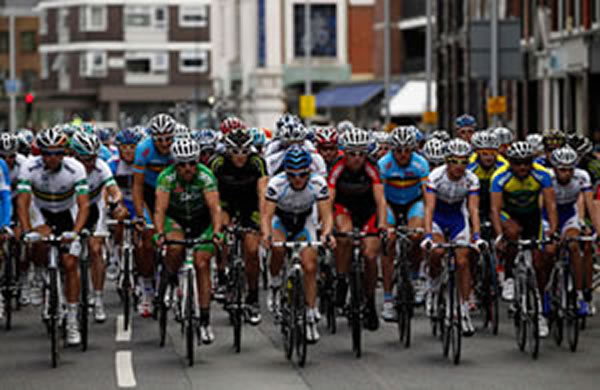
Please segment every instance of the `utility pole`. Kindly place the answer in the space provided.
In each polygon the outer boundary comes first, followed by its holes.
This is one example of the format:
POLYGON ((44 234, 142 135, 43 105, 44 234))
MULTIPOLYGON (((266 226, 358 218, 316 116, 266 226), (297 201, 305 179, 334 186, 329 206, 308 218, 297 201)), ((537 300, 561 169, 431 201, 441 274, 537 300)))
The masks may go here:
POLYGON ((390 60, 391 56, 390 49, 391 51, 390 16, 390 0, 384 0, 384 97, 385 125, 387 125, 391 122, 390 101, 390 90, 391 68, 390 60))
MULTIPOLYGON (((311 36, 312 33, 311 28, 311 0, 305 0, 304 16, 305 30, 304 55, 305 53, 305 95, 308 96, 312 95, 311 65, 311 49, 312 51, 311 36)), ((306 121, 307 126, 310 126, 311 122, 309 117, 306 121)))
MULTIPOLYGON (((9 74, 10 82, 14 83, 16 79, 15 40, 15 16, 12 12, 9 16, 9 67, 10 69, 9 74)), ((17 91, 11 91, 9 96, 10 102, 10 109, 9 118, 10 132, 14 134, 16 130, 16 95, 17 91)))
MULTIPOLYGON (((426 95, 426 112, 432 112, 432 95, 431 91, 432 79, 432 0, 426 0, 426 16, 427 20, 426 31, 426 95)), ((427 124, 428 130, 431 130, 432 124, 427 124)))
MULTIPOLYGON (((498 28, 498 0, 493 0, 490 2, 491 10, 490 14, 491 16, 491 56, 490 60, 491 64, 491 91, 492 97, 496 98, 499 96, 498 75, 498 59, 499 55, 498 28)), ((494 113, 492 120, 494 126, 498 126, 498 115, 494 113)))

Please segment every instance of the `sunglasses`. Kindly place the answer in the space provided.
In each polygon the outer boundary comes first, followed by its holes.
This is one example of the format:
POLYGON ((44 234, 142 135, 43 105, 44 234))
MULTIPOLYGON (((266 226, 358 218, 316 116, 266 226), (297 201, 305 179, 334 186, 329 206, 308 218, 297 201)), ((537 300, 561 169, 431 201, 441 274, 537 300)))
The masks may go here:
POLYGON ((96 158, 96 156, 77 156, 77 159, 83 162, 91 162, 95 160, 96 158))
POLYGON ((355 157, 355 158, 359 157, 363 157, 366 156, 366 152, 362 151, 358 151, 354 150, 356 151, 346 151, 345 154, 351 157, 355 157))
POLYGON ((42 156, 63 156, 65 155, 65 151, 63 149, 60 149, 56 150, 42 150, 41 152, 42 156))
POLYGON ((458 165, 467 166, 469 162, 468 159, 454 158, 448 158, 447 161, 448 164, 454 164, 458 165))
POLYGON ((250 153, 250 149, 244 148, 230 148, 229 151, 231 154, 236 155, 246 155, 250 153))
POLYGON ((119 149, 129 150, 133 150, 136 149, 137 144, 121 144, 123 145, 119 145, 119 149))
POLYGON ((310 170, 303 170, 305 171, 295 172, 286 171, 287 176, 290 178, 305 178, 309 176, 310 172, 310 170))
POLYGON ((518 166, 523 166, 532 165, 533 161, 529 159, 525 159, 527 160, 511 160, 510 163, 511 165, 518 166))
POLYGON ((394 152, 400 154, 405 154, 412 153, 412 149, 408 148, 396 148, 395 147, 394 152))
POLYGON ((197 162, 193 161, 190 161, 186 162, 180 162, 176 164, 179 167, 193 167, 197 165, 197 162))
POLYGON ((162 136, 164 137, 155 137, 154 140, 156 143, 167 144, 172 143, 173 141, 173 137, 169 136, 167 137, 162 136))
POLYGON ((335 146, 319 146, 319 151, 325 152, 329 152, 337 150, 337 147, 335 146))

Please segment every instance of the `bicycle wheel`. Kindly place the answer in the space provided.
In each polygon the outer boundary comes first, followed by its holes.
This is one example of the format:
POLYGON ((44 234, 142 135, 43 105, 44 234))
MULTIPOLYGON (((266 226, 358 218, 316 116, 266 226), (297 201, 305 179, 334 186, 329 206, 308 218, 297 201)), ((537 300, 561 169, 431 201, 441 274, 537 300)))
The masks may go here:
POLYGON ((564 281, 563 285, 566 293, 566 303, 565 324, 566 332, 570 350, 574 352, 577 350, 580 326, 580 318, 577 313, 577 296, 574 286, 573 274, 569 271, 564 271, 564 281))
POLYGON ((440 321, 443 352, 443 356, 447 358, 449 354, 451 340, 452 326, 452 319, 451 317, 453 312, 454 300, 453 296, 450 292, 450 279, 447 284, 441 286, 441 293, 444 294, 444 309, 441 313, 440 321))
POLYGON ((243 301, 244 279, 244 274, 241 268, 241 263, 236 267, 235 276, 235 283, 234 302, 233 313, 232 320, 233 318, 234 340, 234 348, 236 353, 240 353, 241 349, 242 328, 243 316, 243 301))
POLYGON ((49 308, 48 313, 49 316, 48 327, 51 343, 51 363, 53 368, 57 367, 59 357, 58 346, 58 317, 59 313, 58 304, 58 277, 56 269, 48 269, 49 287, 49 292, 48 296, 49 300, 48 305, 49 308))
POLYGON ((122 291, 123 308, 124 326, 124 330, 127 331, 129 327, 131 310, 131 300, 132 288, 130 280, 131 275, 130 274, 131 254, 130 250, 125 250, 123 258, 123 265, 124 271, 122 276, 123 280, 121 291, 122 291))
POLYGON ((565 312, 563 308, 566 308, 566 294, 564 282, 563 272, 557 272, 554 276, 551 285, 551 305, 550 320, 552 335, 557 346, 561 346, 564 336, 564 322, 565 312))
POLYGON ((88 345, 88 339, 89 325, 88 321, 89 313, 89 283, 88 260, 87 258, 81 258, 80 261, 80 269, 81 291, 80 314, 80 320, 81 342, 82 350, 86 352, 88 345))
POLYGON ((307 356, 307 341, 306 337, 307 317, 303 279, 303 275, 298 271, 294 279, 293 297, 294 296, 293 302, 296 309, 295 311, 296 315, 294 318, 296 348, 297 362, 300 367, 304 367, 307 356))
POLYGON ((158 303, 159 343, 160 347, 164 347, 166 339, 167 326, 168 318, 168 308, 165 301, 166 297, 166 291, 169 283, 167 274, 164 269, 161 273, 158 295, 158 303))
POLYGON ((452 304, 450 307, 450 312, 452 316, 452 323, 450 329, 450 340, 452 355, 452 360, 455 365, 459 364, 461 355, 462 343, 462 316, 459 291, 457 281, 457 276, 454 272, 449 284, 453 287, 449 290, 449 295, 452 296, 452 304))
POLYGON ((292 288, 292 281, 288 278, 285 282, 285 291, 282 291, 280 300, 281 318, 281 329, 283 337, 284 347, 284 352, 287 360, 291 360, 293 354, 295 343, 295 336, 296 328, 294 325, 294 320, 296 315, 295 306, 293 303, 292 288))
POLYGON ((352 348, 356 358, 360 358, 362 353, 361 339, 362 327, 362 281, 360 272, 353 270, 350 276, 351 304, 350 312, 352 339, 352 348))
POLYGON ((533 359, 537 359, 539 352, 539 345, 540 341, 539 330, 539 319, 538 296, 534 277, 530 272, 528 279, 526 289, 527 324, 527 342, 530 353, 533 359))
POLYGON ((187 281, 186 302, 184 321, 185 322, 186 354, 188 360, 188 364, 190 367, 194 365, 194 336, 195 332, 194 309, 195 302, 194 293, 194 288, 195 280, 192 270, 188 270, 186 277, 187 281))
POLYGON ((498 283, 498 279, 496 271, 496 261, 493 255, 491 253, 488 258, 489 259, 488 274, 488 280, 490 281, 489 292, 488 310, 490 316, 489 320, 492 327, 492 331, 493 335, 498 335, 499 329, 499 311, 500 301, 499 303, 500 292, 498 283))
POLYGON ((397 293, 396 302, 396 308, 398 315, 398 327, 400 342, 403 343, 406 348, 410 348, 411 336, 411 324, 413 307, 414 295, 412 284, 406 275, 403 277, 398 277, 397 293))
POLYGON ((13 280, 14 279, 13 270, 13 259, 9 250, 6 254, 4 264, 4 276, 0 287, 4 300, 4 306, 5 328, 7 331, 11 329, 12 325, 12 311, 13 289, 16 284, 13 280))

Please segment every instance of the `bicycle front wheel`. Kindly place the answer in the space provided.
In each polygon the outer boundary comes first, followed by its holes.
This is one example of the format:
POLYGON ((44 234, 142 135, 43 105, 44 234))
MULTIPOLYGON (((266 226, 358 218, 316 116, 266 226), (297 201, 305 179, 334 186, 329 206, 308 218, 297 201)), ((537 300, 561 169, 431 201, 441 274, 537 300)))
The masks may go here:
POLYGON ((81 345, 83 351, 86 351, 88 347, 89 315, 89 284, 88 259, 80 259, 80 269, 81 291, 80 314, 81 345))
POLYGON ((361 273, 353 270, 350 277, 351 297, 351 305, 350 312, 352 336, 352 348, 356 358, 360 358, 362 353, 362 344, 361 346, 362 330, 362 282, 361 273))
POLYGON ((195 330, 194 307, 195 303, 194 292, 195 279, 192 270, 188 270, 186 278, 187 285, 186 298, 186 303, 184 321, 185 322, 186 352, 189 367, 194 366, 194 338, 195 330))
POLYGON ((240 353, 241 349, 242 328, 243 316, 243 301, 244 279, 244 273, 240 266, 237 266, 235 274, 235 285, 234 302, 233 313, 232 320, 233 318, 234 340, 234 348, 236 353, 240 353))
POLYGON ((577 295, 575 290, 575 286, 572 273, 568 271, 564 273, 564 287, 566 294, 566 306, 565 325, 569 347, 572 352, 576 352, 579 339, 580 321, 581 322, 577 312, 577 295))
POLYGON ((48 325, 48 329, 51 342, 51 363, 53 368, 57 367, 59 358, 58 345, 58 324, 60 321, 59 317, 58 298, 58 275, 56 269, 49 269, 48 271, 49 287, 48 285, 49 292, 48 296, 49 300, 48 305, 48 314, 49 318, 48 325))
POLYGON ((462 343, 462 316, 459 291, 457 283, 457 275, 454 273, 452 278, 450 279, 449 286, 451 286, 449 290, 449 295, 451 298, 450 312, 452 316, 450 331, 450 342, 451 346, 453 363, 456 365, 460 363, 462 343))
POLYGON ((294 298, 293 301, 296 308, 295 313, 296 311, 295 322, 296 348, 297 362, 300 367, 304 367, 307 357, 307 341, 306 337, 307 319, 307 313, 305 301, 305 296, 303 278, 302 274, 298 272, 295 276, 293 294, 294 298))
POLYGON ((539 320, 538 295, 535 280, 533 275, 529 274, 526 288, 527 326, 527 342, 530 353, 533 359, 537 359, 539 352, 539 345, 540 341, 539 330, 539 320))

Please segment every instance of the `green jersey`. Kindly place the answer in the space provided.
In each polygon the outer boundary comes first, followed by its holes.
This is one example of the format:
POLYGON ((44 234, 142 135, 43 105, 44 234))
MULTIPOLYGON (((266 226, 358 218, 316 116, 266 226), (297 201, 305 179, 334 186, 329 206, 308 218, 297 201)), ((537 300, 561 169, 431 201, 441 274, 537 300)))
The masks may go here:
POLYGON ((175 165, 171 165, 161 172, 157 180, 157 190, 169 193, 169 204, 166 214, 184 226, 206 222, 210 223, 209 213, 204 200, 204 193, 217 191, 217 181, 214 175, 207 167, 202 164, 198 164, 196 176, 189 182, 184 181, 177 173, 175 165))

